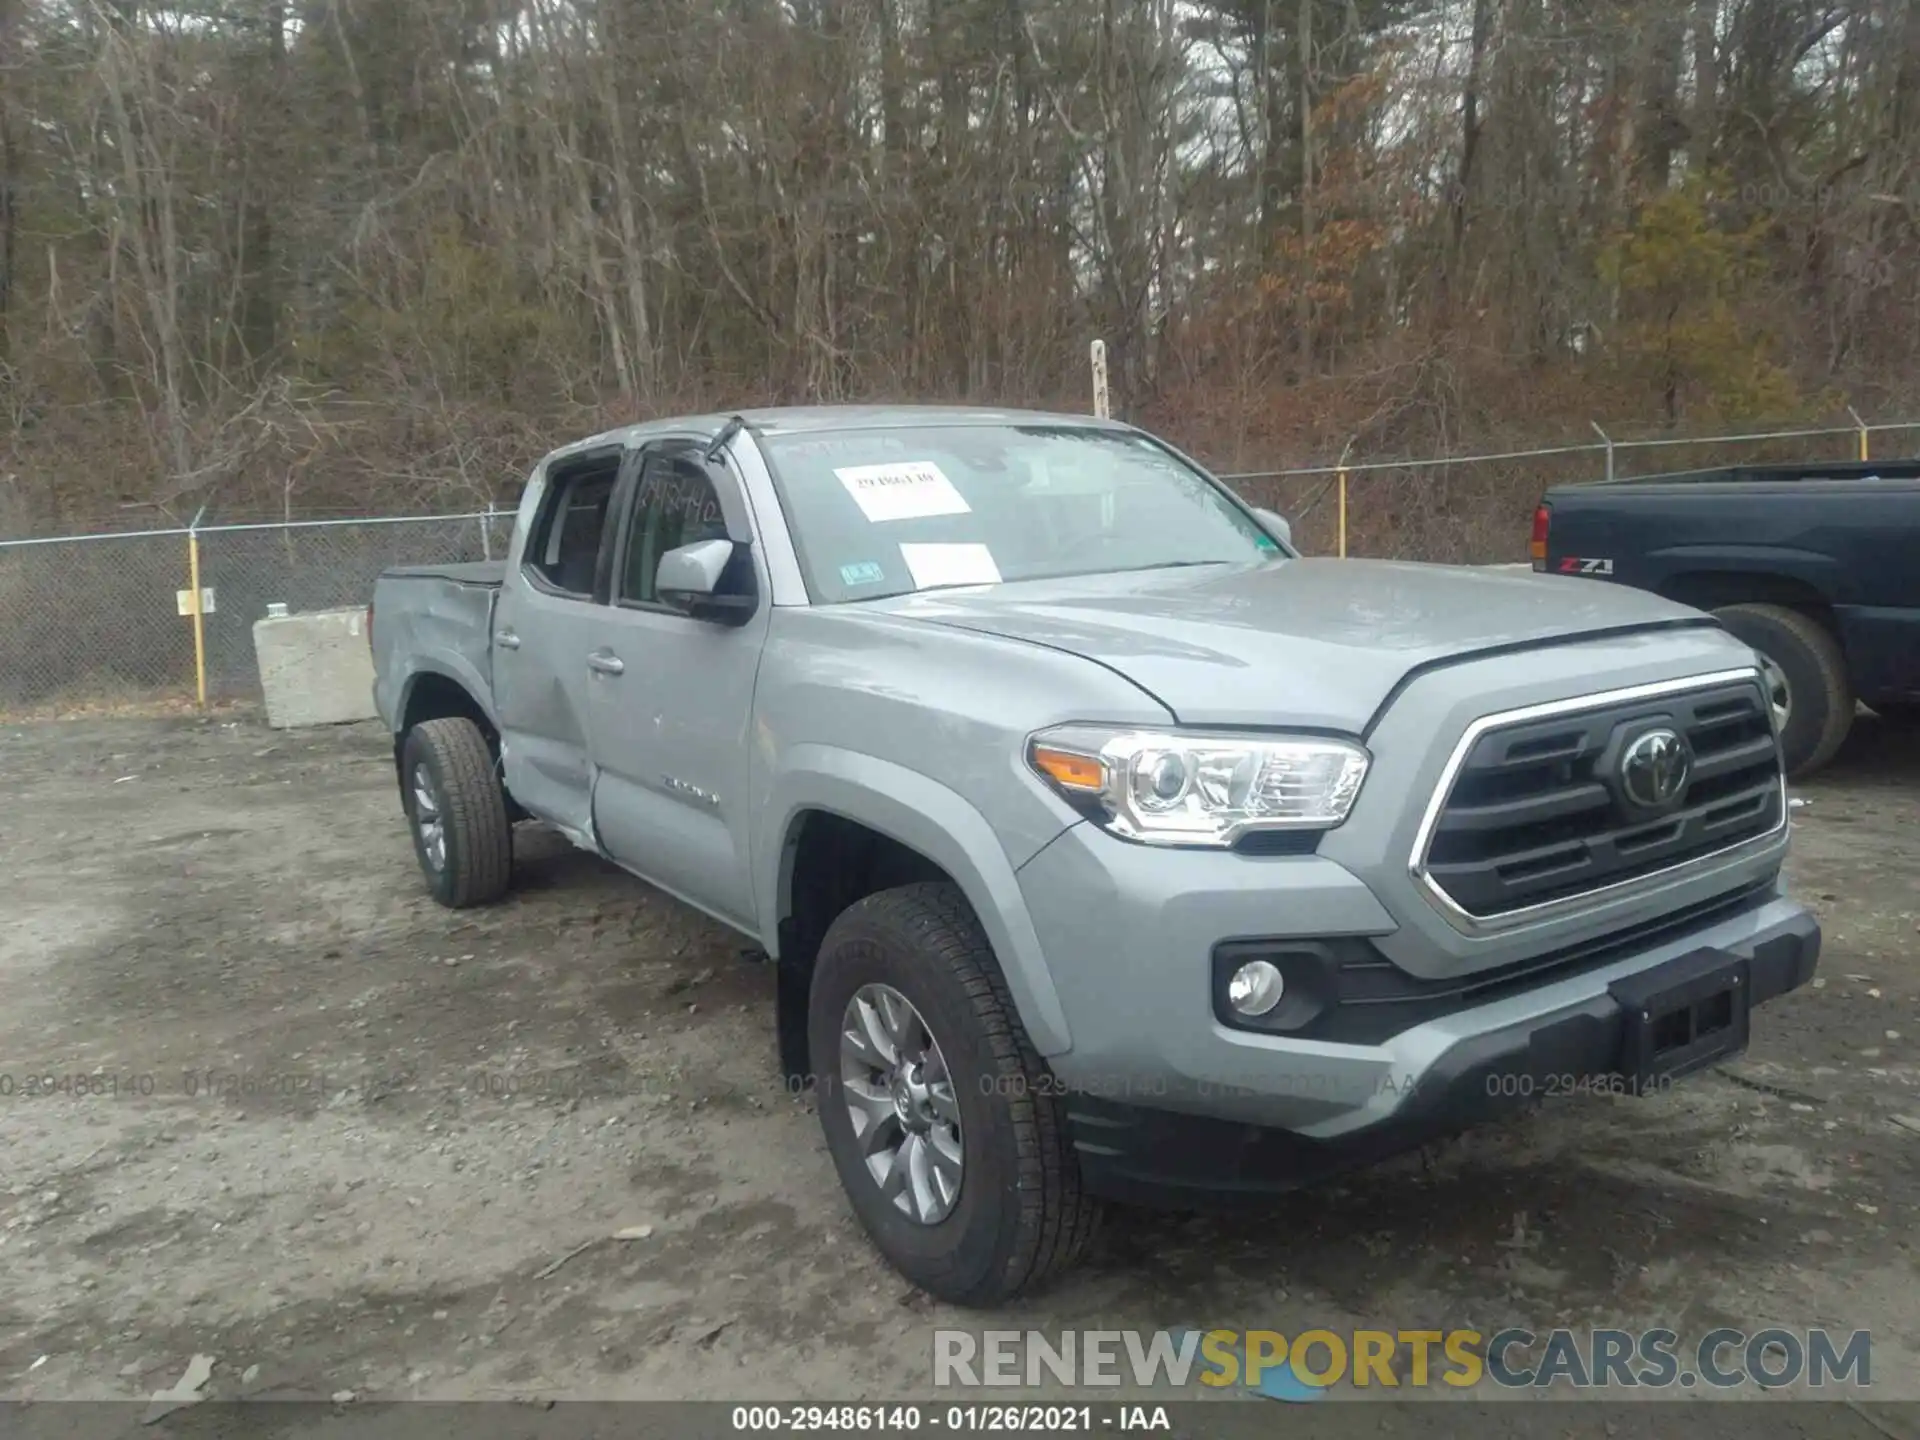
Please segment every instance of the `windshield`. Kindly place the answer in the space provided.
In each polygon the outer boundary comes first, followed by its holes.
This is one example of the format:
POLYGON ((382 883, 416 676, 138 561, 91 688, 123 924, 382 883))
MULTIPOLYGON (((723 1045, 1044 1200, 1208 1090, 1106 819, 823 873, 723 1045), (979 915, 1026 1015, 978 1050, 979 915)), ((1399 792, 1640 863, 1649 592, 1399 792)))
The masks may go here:
POLYGON ((1217 486, 1143 435, 1071 425, 956 425, 761 437, 760 444, 769 460, 814 603, 843 603, 948 586, 1202 564, 1243 564, 1278 557, 1278 545, 1217 486))

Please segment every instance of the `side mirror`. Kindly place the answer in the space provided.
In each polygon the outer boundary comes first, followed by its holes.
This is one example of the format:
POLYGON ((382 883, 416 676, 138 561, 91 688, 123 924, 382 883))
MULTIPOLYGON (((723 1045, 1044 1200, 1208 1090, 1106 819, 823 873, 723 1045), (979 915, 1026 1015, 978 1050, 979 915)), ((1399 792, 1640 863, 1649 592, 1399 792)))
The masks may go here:
POLYGON ((735 542, 724 539, 711 539, 681 546, 663 553, 656 571, 655 591, 660 602, 696 618, 737 625, 749 618, 757 607, 755 596, 717 593, 724 573, 736 552, 735 542))
POLYGON ((1256 508, 1254 514, 1271 535, 1289 549, 1293 548, 1292 544, 1290 524, 1282 515, 1269 509, 1256 508))

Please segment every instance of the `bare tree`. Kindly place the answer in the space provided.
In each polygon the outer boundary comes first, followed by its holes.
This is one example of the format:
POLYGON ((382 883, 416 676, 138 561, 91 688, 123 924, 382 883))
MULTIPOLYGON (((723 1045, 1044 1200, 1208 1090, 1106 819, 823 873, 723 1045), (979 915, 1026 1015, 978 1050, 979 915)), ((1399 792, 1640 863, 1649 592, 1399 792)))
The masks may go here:
POLYGON ((1888 0, 864 0, 464 0, 460 6, 389 0, 90 0, 76 8, 0 0, 0 459, 35 524, 137 501, 242 506, 427 504, 485 493, 557 434, 663 410, 791 399, 952 398, 1083 404, 1087 339, 1109 342, 1117 402, 1203 451, 1246 462, 1355 443, 1413 447, 1671 409, 1678 418, 1757 394, 1808 406, 1840 392, 1862 406, 1906 397, 1920 333, 1884 322, 1920 297, 1920 7, 1888 0), (1662 288, 1625 262, 1665 244, 1740 267, 1724 308, 1662 319, 1732 359, 1682 375, 1635 348, 1662 288))

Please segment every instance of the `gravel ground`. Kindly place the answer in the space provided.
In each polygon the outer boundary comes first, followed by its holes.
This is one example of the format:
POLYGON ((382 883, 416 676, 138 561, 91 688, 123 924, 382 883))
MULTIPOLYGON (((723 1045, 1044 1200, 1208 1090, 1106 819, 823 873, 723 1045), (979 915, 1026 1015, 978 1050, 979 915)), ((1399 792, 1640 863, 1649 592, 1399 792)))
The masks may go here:
POLYGON ((1649 1325, 1872 1329, 1877 1393, 1920 1396, 1915 1182, 1920 1161, 1920 745, 1868 719, 1832 770, 1803 787, 1791 880, 1827 927, 1818 984, 1757 1012, 1749 1056, 1653 1100, 1568 1100, 1430 1152, 1231 1220, 1120 1212, 1090 1264, 1057 1289, 995 1318, 950 1311, 911 1290, 878 1261, 849 1216, 807 1104, 784 1093, 772 1064, 771 975, 713 923, 537 830, 521 834, 514 896, 498 908, 453 915, 426 900, 400 817, 385 738, 371 725, 282 734, 242 717, 90 720, 0 727, 0 869, 7 891, 0 960, 0 1396, 13 1399, 145 1397, 210 1355, 207 1396, 833 1398, 928 1396, 934 1327, 1109 1328, 1223 1324, 1280 1328, 1649 1325))

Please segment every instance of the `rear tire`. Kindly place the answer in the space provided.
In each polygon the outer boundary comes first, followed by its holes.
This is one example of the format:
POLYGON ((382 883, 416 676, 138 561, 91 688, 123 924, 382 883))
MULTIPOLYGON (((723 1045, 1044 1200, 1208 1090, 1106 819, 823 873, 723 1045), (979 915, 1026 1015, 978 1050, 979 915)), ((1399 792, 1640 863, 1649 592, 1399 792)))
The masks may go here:
POLYGON ((1789 777, 1799 779, 1825 766, 1846 739, 1854 719, 1855 700, 1840 644, 1827 628, 1804 613, 1780 605, 1752 603, 1725 606, 1713 612, 1731 633, 1763 654, 1776 667, 1785 685, 1788 711, 1780 737, 1784 763, 1789 777))
POLYGON ((429 720, 411 728, 402 747, 401 778, 403 801, 423 876, 435 901, 449 908, 465 908, 494 902, 505 894, 511 881, 512 847, 504 793, 486 737, 470 719, 454 717, 429 720))
POLYGON ((857 1217, 882 1255, 908 1280, 941 1300, 968 1306, 992 1306, 1043 1284, 1079 1259, 1097 1230, 1101 1207, 1081 1189, 1077 1160, 1068 1142, 1061 1091, 1024 1031, 987 938, 962 893, 950 882, 913 883, 867 896, 837 916, 821 943, 810 990, 808 1030, 818 1109, 828 1148, 857 1217), (875 1047, 844 1039, 862 1023, 856 996, 869 1006, 890 996, 907 1002, 898 1032, 914 1038, 875 1047), (931 1167, 935 1140, 960 1156, 956 1193, 951 1159, 918 1199, 908 1184, 890 1189, 887 1182, 917 1166, 931 1167), (921 1118, 923 1150, 910 1166, 911 1086, 922 1077, 948 1085, 921 1118), (906 1095, 905 1110, 857 1103, 862 1096, 906 1095), (888 1048, 896 1049, 901 1063, 886 1066, 888 1048))

